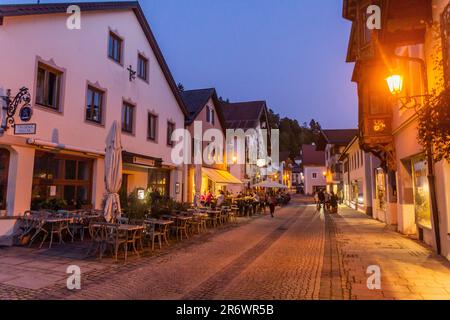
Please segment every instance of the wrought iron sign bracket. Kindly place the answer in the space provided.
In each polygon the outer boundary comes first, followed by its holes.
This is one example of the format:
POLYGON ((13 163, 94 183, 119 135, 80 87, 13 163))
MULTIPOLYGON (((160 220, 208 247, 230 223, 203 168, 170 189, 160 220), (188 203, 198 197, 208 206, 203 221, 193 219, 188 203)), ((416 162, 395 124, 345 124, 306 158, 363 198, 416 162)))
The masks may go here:
POLYGON ((401 104, 400 109, 413 109, 418 110, 416 109, 422 106, 421 99, 427 99, 431 97, 431 95, 426 94, 428 95, 421 95, 402 97, 398 97, 397 99, 400 103, 401 104))
POLYGON ((21 103, 25 106, 30 104, 31 100, 31 96, 27 87, 22 87, 14 98, 12 100, 11 91, 9 88, 7 91, 7 95, 1 97, 6 103, 6 107, 3 107, 4 110, 6 110, 6 118, 4 123, 1 127, 5 132, 10 126, 14 126, 15 122, 14 117, 18 107, 21 103))
POLYGON ((137 71, 134 71, 131 65, 126 69, 129 71, 129 81, 132 82, 135 78, 136 80, 136 77, 137 71))

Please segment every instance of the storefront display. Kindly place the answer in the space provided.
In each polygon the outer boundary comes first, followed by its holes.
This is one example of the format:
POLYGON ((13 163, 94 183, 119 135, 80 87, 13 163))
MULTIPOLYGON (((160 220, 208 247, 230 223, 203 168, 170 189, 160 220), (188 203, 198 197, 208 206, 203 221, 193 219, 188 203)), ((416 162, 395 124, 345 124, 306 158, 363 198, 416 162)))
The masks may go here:
POLYGON ((61 204, 69 208, 77 208, 91 204, 92 170, 93 160, 69 155, 44 152, 37 151, 35 158, 33 178, 32 200, 33 204, 32 207, 37 208, 47 201, 53 199, 62 200, 61 204))
POLYGON ((378 168, 375 175, 376 177, 376 191, 377 209, 385 211, 386 209, 387 200, 386 195, 386 177, 383 169, 379 168, 378 168))
POLYGON ((421 226, 427 228, 432 228, 431 219, 430 194, 428 181, 427 174, 427 163, 424 157, 420 157, 412 160, 412 171, 414 187, 414 202, 416 218, 416 222, 421 226))

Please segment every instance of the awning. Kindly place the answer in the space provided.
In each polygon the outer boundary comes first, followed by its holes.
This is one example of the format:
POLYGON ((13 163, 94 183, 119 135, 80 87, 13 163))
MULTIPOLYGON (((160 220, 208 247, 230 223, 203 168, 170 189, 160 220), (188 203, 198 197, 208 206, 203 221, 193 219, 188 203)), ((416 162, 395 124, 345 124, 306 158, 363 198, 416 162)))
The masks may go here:
POLYGON ((202 173, 204 174, 214 182, 216 183, 227 184, 243 184, 243 182, 239 180, 239 179, 235 177, 227 171, 208 168, 206 168, 202 167, 202 173))

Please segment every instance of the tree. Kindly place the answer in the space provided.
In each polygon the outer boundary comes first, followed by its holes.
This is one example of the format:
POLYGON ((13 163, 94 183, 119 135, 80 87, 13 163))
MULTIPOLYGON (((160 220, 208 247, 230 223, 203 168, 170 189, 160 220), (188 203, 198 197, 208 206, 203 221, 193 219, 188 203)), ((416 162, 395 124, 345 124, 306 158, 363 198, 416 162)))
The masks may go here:
POLYGON ((178 83, 177 86, 179 91, 181 92, 185 91, 185 89, 182 83, 178 83))

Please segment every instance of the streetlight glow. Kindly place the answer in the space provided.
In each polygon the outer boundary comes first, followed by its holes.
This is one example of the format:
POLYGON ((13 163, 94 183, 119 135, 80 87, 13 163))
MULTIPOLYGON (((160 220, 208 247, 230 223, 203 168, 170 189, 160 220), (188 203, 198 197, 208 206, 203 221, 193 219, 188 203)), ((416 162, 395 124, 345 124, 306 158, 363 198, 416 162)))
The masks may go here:
POLYGON ((402 92, 403 86, 403 76, 399 75, 392 75, 387 78, 386 79, 387 82, 389 87, 390 92, 394 95, 400 94, 402 92))

